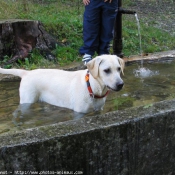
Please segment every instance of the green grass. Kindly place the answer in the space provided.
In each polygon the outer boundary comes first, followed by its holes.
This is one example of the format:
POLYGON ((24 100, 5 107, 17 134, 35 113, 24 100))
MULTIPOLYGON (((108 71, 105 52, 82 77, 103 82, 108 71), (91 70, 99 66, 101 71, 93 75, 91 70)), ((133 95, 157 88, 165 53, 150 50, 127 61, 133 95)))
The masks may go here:
MULTIPOLYGON (((141 41, 143 54, 150 53, 158 52, 162 51, 171 50, 175 49, 175 40, 172 35, 171 36, 168 32, 162 31, 163 30, 151 26, 145 25, 144 21, 140 20, 141 32, 141 41)), ((123 51, 126 57, 127 56, 132 55, 136 55, 140 54, 140 46, 138 30, 134 17, 132 22, 130 21, 124 20, 123 23, 123 51)))
MULTIPOLYGON (((81 60, 81 56, 79 56, 78 50, 83 43, 82 36, 82 25, 84 6, 77 0, 61 0, 57 1, 53 0, 46 0, 41 2, 44 2, 40 4, 36 3, 35 4, 25 0, 12 2, 8 0, 4 2, 4 0, 0 2, 0 19, 7 19, 14 18, 27 19, 38 20, 42 22, 46 30, 55 37, 58 41, 63 43, 66 46, 56 46, 56 49, 52 51, 56 55, 57 61, 60 65, 68 64, 72 62, 76 62, 81 60)), ((167 50, 171 50, 175 49, 175 39, 168 33, 160 29, 154 27, 150 24, 145 24, 145 22, 140 19, 141 26, 142 46, 143 53, 150 53, 163 51, 167 50)), ((138 31, 135 18, 133 15, 133 19, 123 18, 123 52, 125 56, 135 55, 140 54, 139 41, 138 31)), ((55 65, 55 62, 50 61, 46 60, 35 50, 29 55, 29 57, 22 61, 20 60, 12 65, 11 66, 19 67, 23 67, 27 69, 34 69, 38 67, 51 67, 55 65)), ((125 6, 130 5, 130 1, 125 0, 125 6)), ((4 58, 7 60, 7 56, 4 58)))

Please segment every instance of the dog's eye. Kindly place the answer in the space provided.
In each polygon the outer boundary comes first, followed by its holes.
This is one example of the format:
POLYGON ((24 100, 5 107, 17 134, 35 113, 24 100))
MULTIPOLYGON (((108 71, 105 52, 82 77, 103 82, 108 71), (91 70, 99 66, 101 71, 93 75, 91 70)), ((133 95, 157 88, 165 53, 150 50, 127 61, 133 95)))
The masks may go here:
POLYGON ((109 73, 112 71, 109 69, 105 69, 104 72, 108 74, 109 73))
POLYGON ((120 66, 119 68, 118 66, 117 71, 120 72, 121 70, 120 66))

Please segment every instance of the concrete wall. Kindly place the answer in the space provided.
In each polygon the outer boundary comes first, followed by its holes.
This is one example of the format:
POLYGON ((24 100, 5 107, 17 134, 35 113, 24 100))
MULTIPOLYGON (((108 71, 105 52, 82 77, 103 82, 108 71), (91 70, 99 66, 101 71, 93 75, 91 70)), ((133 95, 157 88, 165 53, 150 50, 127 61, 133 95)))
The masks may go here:
POLYGON ((9 174, 24 174, 26 173, 31 174, 35 169, 38 173, 49 174, 61 174, 60 170, 68 172, 62 172, 62 174, 72 173, 79 170, 78 174, 89 175, 173 175, 175 172, 175 100, 157 103, 148 108, 139 107, 122 111, 108 113, 104 115, 100 115, 91 117, 86 117, 78 120, 70 121, 52 125, 4 135, 0 137, 0 171, 9 174))

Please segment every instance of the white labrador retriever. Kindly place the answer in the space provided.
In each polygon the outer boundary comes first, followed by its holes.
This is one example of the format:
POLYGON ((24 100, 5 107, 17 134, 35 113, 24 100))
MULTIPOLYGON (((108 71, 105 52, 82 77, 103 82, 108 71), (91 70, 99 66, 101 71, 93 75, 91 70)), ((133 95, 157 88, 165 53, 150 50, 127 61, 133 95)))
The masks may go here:
POLYGON ((77 112, 83 113, 87 113, 95 110, 97 111, 102 109, 105 103, 106 97, 108 90, 118 91, 122 89, 124 83, 120 76, 120 73, 123 72, 124 66, 124 61, 118 57, 114 55, 101 55, 103 56, 98 56, 92 60, 86 65, 88 69, 84 70, 74 71, 68 71, 53 69, 38 69, 29 71, 25 70, 17 69, 4 69, 0 68, 0 73, 5 74, 10 74, 21 77, 21 81, 19 90, 20 96, 20 104, 29 104, 39 101, 45 102, 54 105, 71 109, 77 112))

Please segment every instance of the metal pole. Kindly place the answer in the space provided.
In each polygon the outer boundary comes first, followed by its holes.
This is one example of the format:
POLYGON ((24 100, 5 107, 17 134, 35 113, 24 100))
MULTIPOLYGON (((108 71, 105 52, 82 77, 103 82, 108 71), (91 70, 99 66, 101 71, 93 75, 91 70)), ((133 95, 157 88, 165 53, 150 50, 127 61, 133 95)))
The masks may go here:
POLYGON ((122 0, 118 0, 118 9, 115 9, 119 12, 118 13, 115 20, 114 29, 113 47, 113 54, 114 54, 122 58, 123 57, 122 48, 123 50, 122 35, 122 14, 135 14, 136 12, 134 11, 126 10, 122 8, 122 0))
POLYGON ((115 21, 114 28, 114 32, 113 47, 113 53, 118 56, 121 57, 123 57, 122 48, 123 50, 122 39, 122 14, 119 9, 121 9, 119 8, 123 5, 122 4, 121 0, 118 0, 118 9, 115 9, 118 11, 115 21))

